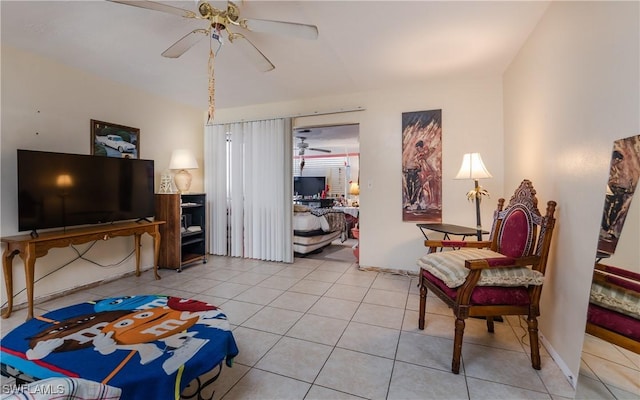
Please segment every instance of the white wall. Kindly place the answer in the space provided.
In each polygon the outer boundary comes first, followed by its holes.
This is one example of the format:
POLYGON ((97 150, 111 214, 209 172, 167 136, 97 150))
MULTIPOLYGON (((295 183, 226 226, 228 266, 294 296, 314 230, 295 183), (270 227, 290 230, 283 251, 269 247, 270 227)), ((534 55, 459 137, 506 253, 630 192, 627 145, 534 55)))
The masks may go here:
POLYGON ((492 78, 428 82, 394 90, 363 93, 249 107, 217 110, 216 123, 265 118, 280 115, 293 115, 362 107, 366 111, 338 114, 314 119, 314 123, 360 123, 360 264, 364 266, 417 271, 416 261, 424 252, 423 237, 415 223, 402 221, 401 118, 403 112, 442 109, 443 141, 443 222, 475 227, 475 207, 467 201, 466 194, 473 186, 473 181, 452 180, 459 168, 465 152, 479 151, 494 178, 481 182, 493 196, 481 205, 485 227, 489 226, 497 198, 503 195, 502 85, 500 76, 492 78))
MULTIPOLYGON (((156 190, 158 189, 161 172, 168 167, 172 148, 179 146, 192 149, 202 167, 203 157, 203 111, 199 110, 113 83, 34 55, 3 46, 1 50, 2 85, 1 90, 2 117, 1 122, 1 184, 0 233, 3 237, 17 234, 17 194, 16 149, 25 149, 84 154, 90 154, 90 118, 133 127, 140 128, 140 158, 155 160, 156 190)), ((36 263, 36 280, 69 263, 65 267, 36 283, 34 292, 38 298, 82 285, 114 277, 135 270, 135 261, 132 256, 117 266, 102 268, 80 259, 71 249, 53 249, 36 263)), ((133 250, 133 238, 117 238, 107 241, 97 242, 85 257, 103 265, 118 263, 133 250)), ((16 256, 14 262, 14 294, 25 288, 22 260, 16 256)), ((145 234, 143 240, 142 267, 151 267, 153 263, 151 239, 145 234)), ((202 168, 194 172, 193 191, 203 191, 202 168)), ((25 303, 26 297, 24 292, 15 297, 14 304, 25 303)), ((6 302, 5 286, 2 282, 2 305, 6 302)), ((88 248, 89 244, 77 246, 81 251, 88 248)))
POLYGON ((558 202, 557 215, 558 219, 549 271, 541 301, 541 331, 576 378, 579 370, 588 299, 613 140, 640 133, 639 2, 552 2, 543 18, 506 73, 504 79, 505 187, 511 187, 525 175, 531 178, 539 194, 541 205, 552 198, 558 202))

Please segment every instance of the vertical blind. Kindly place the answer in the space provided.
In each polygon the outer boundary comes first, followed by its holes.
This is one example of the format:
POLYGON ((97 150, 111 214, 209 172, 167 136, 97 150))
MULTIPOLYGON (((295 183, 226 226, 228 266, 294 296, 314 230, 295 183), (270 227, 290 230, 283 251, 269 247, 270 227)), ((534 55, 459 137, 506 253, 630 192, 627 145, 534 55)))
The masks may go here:
POLYGON ((205 189, 210 200, 209 226, 211 226, 210 251, 214 254, 274 261, 293 262, 292 213, 292 164, 292 139, 290 118, 212 125, 205 126, 205 189))

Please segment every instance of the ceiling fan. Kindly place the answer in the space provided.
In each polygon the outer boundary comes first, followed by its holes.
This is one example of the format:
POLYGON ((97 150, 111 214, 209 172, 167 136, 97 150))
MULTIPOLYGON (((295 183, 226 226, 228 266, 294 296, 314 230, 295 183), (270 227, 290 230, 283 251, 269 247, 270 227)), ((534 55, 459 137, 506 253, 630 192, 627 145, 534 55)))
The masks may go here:
POLYGON ((306 150, 313 151, 323 152, 327 153, 331 153, 331 150, 327 149, 319 148, 309 147, 309 144, 304 141, 308 138, 300 136, 297 138, 301 140, 295 145, 298 149, 298 155, 300 156, 304 156, 306 150))
POLYGON ((203 0, 197 1, 197 12, 192 11, 152 1, 140 0, 129 1, 125 0, 108 0, 113 2, 167 13, 191 19, 208 20, 208 25, 204 28, 196 29, 184 36, 162 53, 163 57, 178 58, 203 38, 210 36, 221 43, 221 32, 226 31, 230 43, 236 43, 256 61, 259 68, 265 72, 276 68, 263 53, 241 33, 233 32, 230 28, 239 28, 251 31, 288 35, 304 39, 318 39, 318 30, 315 25, 269 20, 245 18, 240 18, 240 8, 231 1, 216 1, 210 2, 203 0), (212 4, 218 4, 225 8, 215 8, 212 4))
MULTIPOLYGON (((318 28, 314 25, 262 19, 241 18, 239 7, 231 1, 211 1, 201 0, 197 1, 197 12, 192 11, 157 2, 144 0, 107 0, 111 2, 163 12, 186 18, 200 20, 207 20, 207 27, 195 29, 181 38, 163 52, 162 56, 169 58, 178 58, 205 37, 212 39, 210 43, 215 41, 222 46, 222 32, 226 31, 229 42, 239 47, 263 73, 273 70, 275 66, 244 34, 231 30, 236 28, 254 32, 261 32, 286 35, 304 39, 318 39, 318 28)), ((209 122, 213 119, 214 106, 213 101, 214 94, 213 61, 215 54, 210 46, 209 71, 209 122)))

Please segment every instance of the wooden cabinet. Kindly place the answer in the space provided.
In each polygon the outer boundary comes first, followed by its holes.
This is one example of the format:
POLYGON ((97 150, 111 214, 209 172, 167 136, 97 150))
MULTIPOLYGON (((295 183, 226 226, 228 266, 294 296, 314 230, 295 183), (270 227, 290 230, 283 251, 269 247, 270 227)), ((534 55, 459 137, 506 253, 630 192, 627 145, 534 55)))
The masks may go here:
POLYGON ((155 200, 156 214, 154 219, 165 221, 165 224, 160 226, 160 232, 162 240, 158 263, 159 267, 181 270, 183 266, 199 261, 206 263, 206 194, 175 194, 155 194, 155 200))

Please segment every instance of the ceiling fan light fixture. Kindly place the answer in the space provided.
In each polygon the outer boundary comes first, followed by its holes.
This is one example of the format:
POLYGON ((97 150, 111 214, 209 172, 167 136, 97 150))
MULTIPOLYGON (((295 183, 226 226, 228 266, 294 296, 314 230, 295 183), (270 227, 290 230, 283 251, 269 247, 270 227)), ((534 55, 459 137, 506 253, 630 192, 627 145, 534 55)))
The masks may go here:
POLYGON ((275 67, 267 57, 245 36, 239 33, 230 32, 228 27, 232 25, 250 30, 246 21, 251 22, 255 30, 263 32, 279 33, 301 37, 305 37, 313 39, 317 38, 317 26, 290 22, 267 20, 248 20, 240 18, 240 9, 234 2, 227 0, 224 8, 217 8, 207 0, 195 0, 198 13, 180 8, 160 3, 156 1, 140 0, 108 0, 113 2, 167 13, 186 18, 209 21, 209 26, 205 29, 196 29, 183 37, 163 52, 162 56, 169 58, 178 58, 202 38, 210 35, 210 53, 208 66, 209 104, 207 124, 212 122, 215 107, 214 102, 214 61, 215 53, 211 45, 213 40, 222 45, 221 31, 226 29, 228 33, 227 38, 231 44, 236 39, 242 39, 236 41, 237 45, 262 72, 272 71, 275 67))
POLYGON ((329 153, 333 152, 331 150, 327 149, 312 147, 306 142, 304 141, 308 138, 301 136, 297 136, 297 138, 301 140, 296 144, 296 146, 299 150, 299 155, 301 156, 305 154, 305 150, 315 151, 320 152, 329 153))
POLYGON ((238 6, 234 3, 230 1, 227 2, 226 18, 231 22, 238 25, 238 21, 240 12, 238 6))
POLYGON ((208 18, 213 15, 213 7, 205 0, 200 0, 198 3, 198 10, 200 14, 203 18, 208 18))
POLYGON ((209 19, 211 23, 211 27, 216 30, 221 31, 226 29, 226 19, 220 16, 214 16, 210 18, 209 19))

